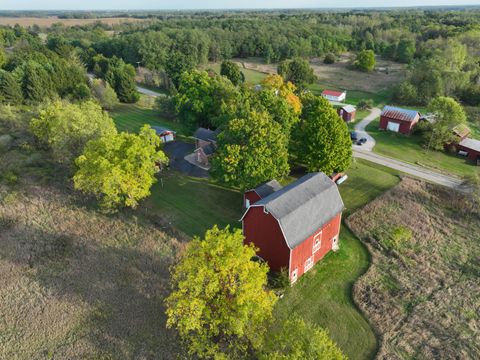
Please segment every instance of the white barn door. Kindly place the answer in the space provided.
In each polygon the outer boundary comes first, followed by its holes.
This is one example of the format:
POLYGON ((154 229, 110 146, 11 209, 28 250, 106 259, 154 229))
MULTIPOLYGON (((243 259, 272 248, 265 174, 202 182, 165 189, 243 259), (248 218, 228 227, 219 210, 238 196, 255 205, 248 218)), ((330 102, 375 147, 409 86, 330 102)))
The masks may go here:
POLYGON ((399 132, 399 130, 400 124, 398 123, 392 122, 388 122, 387 126, 387 130, 395 132, 399 132))

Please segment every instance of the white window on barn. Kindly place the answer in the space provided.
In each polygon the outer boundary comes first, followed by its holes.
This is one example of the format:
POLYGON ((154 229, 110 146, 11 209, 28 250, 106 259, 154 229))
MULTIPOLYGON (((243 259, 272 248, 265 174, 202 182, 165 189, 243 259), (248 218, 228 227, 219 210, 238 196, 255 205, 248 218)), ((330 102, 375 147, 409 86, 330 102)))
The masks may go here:
POLYGON ((297 268, 291 272, 291 282, 292 284, 296 282, 298 277, 298 270, 297 268))
POLYGON ((316 233, 313 239, 313 251, 311 252, 316 253, 321 247, 322 235, 322 231, 318 231, 320 232, 316 233))
POLYGON ((331 240, 332 246, 332 250, 334 251, 338 251, 339 249, 338 236, 334 236, 331 240))
POLYGON ((245 200, 245 205, 247 209, 250 207, 250 200, 248 199, 245 200))
POLYGON ((314 263, 314 259, 313 255, 311 256, 305 261, 304 268, 304 273, 311 269, 312 268, 314 263))

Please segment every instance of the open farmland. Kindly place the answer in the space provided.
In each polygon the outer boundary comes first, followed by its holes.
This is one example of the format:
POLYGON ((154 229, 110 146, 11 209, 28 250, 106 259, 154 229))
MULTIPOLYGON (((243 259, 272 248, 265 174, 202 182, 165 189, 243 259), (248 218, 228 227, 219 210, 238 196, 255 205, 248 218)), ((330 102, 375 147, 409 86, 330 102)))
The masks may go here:
POLYGON ((372 264, 369 270, 356 284, 354 294, 356 300, 383 336, 378 355, 378 359, 478 359, 480 355, 479 314, 480 301, 479 268, 480 239, 477 230, 480 224, 479 206, 464 196, 441 187, 406 178, 399 185, 348 218, 347 222, 356 235, 366 243, 372 255, 372 264))
POLYGON ((28 27, 32 26, 37 25, 41 27, 49 27, 54 24, 58 24, 60 23, 66 26, 79 26, 91 24, 99 22, 109 25, 116 25, 129 22, 142 22, 146 19, 142 19, 123 17, 102 18, 80 19, 61 19, 55 16, 51 16, 49 17, 0 17, 0 25, 13 26, 17 24, 24 27, 28 27))

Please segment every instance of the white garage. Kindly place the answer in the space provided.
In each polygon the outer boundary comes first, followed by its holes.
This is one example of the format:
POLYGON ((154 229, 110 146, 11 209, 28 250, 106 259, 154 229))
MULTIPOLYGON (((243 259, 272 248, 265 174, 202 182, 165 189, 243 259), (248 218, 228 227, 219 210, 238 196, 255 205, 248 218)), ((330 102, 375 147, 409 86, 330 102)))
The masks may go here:
POLYGON ((398 123, 389 121, 387 125, 387 130, 395 132, 399 132, 400 126, 400 124, 398 123))

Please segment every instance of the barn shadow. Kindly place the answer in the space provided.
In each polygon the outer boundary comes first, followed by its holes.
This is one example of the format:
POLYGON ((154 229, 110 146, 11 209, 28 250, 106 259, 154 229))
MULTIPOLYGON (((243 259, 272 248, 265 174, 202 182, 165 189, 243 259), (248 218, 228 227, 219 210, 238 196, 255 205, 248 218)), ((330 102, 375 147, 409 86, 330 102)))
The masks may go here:
MULTIPOLYGON (((169 290, 169 273, 168 268, 171 263, 171 254, 153 253, 148 251, 149 247, 129 244, 127 238, 124 243, 99 244, 92 239, 84 239, 68 233, 61 234, 51 233, 37 227, 28 227, 12 219, 0 224, 0 253, 2 261, 8 261, 12 267, 19 268, 23 276, 27 276, 41 286, 49 296, 68 301, 74 306, 87 305, 88 313, 80 320, 79 325, 84 328, 82 332, 82 341, 87 341, 95 350, 92 358, 121 359, 172 359, 182 357, 181 348, 175 332, 166 329, 166 320, 164 300, 169 290)), ((47 334, 50 327, 55 327, 55 319, 36 319, 35 315, 43 305, 32 302, 29 313, 20 315, 31 317, 32 324, 38 321, 44 322, 42 328, 47 334)), ((60 349, 53 349, 54 357, 62 357, 60 349)), ((79 321, 74 316, 71 321, 79 321)), ((44 349, 45 353, 52 349, 44 349)))

